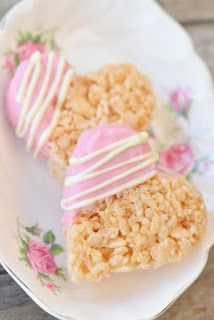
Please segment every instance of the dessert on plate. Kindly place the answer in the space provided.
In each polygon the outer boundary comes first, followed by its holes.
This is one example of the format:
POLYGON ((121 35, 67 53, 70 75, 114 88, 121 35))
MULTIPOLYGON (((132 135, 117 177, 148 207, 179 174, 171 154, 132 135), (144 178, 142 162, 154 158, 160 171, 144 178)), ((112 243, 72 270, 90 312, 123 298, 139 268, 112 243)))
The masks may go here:
POLYGON ((158 171, 156 164, 158 160, 158 154, 152 151, 148 143, 148 135, 145 131, 139 133, 124 124, 112 123, 114 124, 101 124, 97 127, 84 131, 80 136, 77 144, 69 161, 69 165, 64 183, 63 198, 61 204, 64 211, 62 222, 64 226, 68 258, 68 268, 72 281, 87 280, 92 282, 99 281, 115 272, 125 272, 140 269, 156 268, 169 263, 177 262, 183 257, 189 254, 205 233, 207 220, 206 209, 201 195, 185 177, 180 175, 171 175, 158 171))
POLYGON ((67 63, 64 57, 54 52, 44 53, 34 52, 29 59, 22 61, 16 70, 14 76, 11 80, 7 92, 6 103, 7 115, 9 120, 15 128, 18 136, 25 139, 28 149, 32 150, 35 156, 46 159, 52 172, 61 183, 64 177, 70 155, 82 131, 96 126, 101 122, 124 122, 137 131, 141 131, 147 127, 155 114, 156 108, 156 100, 149 81, 147 77, 138 72, 132 64, 117 64, 107 65, 97 71, 82 77, 75 74, 73 67, 67 63))

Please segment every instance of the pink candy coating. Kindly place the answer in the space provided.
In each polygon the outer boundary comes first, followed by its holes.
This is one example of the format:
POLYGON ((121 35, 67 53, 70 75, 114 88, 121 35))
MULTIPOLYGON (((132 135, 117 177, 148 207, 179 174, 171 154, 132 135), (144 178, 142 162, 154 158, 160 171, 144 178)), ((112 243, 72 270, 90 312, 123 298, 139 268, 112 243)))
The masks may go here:
MULTIPOLYGON (((95 128, 84 131, 80 136, 72 157, 81 157, 91 153, 113 143, 137 134, 138 133, 126 125, 113 123, 114 124, 102 124, 95 128)), ((63 198, 66 198, 86 190, 99 184, 140 164, 141 160, 133 164, 129 164, 85 181, 76 184, 71 187, 65 186, 63 193, 63 198)), ((88 195, 72 201, 72 204, 87 199, 92 196, 92 197, 96 196, 120 186, 122 184, 141 177, 156 167, 152 165, 131 174, 125 178, 119 180, 110 185, 88 195)), ((143 154, 151 150, 147 142, 130 148, 123 152, 98 169, 100 170, 143 154)), ((68 168, 66 178, 82 172, 102 158, 107 155, 105 153, 86 163, 74 166, 72 165, 68 168)), ((78 212, 89 210, 93 207, 93 204, 85 208, 73 211, 65 211, 62 221, 63 224, 69 224, 78 212)))
MULTIPOLYGON (((22 105, 17 102, 17 96, 24 76, 27 70, 28 64, 29 66, 30 59, 29 59, 20 63, 20 64, 16 70, 14 76, 11 80, 7 89, 6 96, 6 114, 9 121, 15 129, 18 124, 19 118, 21 113, 22 105)), ((52 119, 53 114, 59 90, 59 87, 51 103, 47 109, 42 120, 37 132, 33 149, 35 149, 41 136, 44 131, 49 125, 52 119)), ((44 80, 46 74, 48 61, 48 54, 44 53, 41 57, 42 65, 42 69, 40 77, 38 83, 34 92, 32 101, 30 105, 30 109, 32 107, 37 98, 44 80)), ((49 82, 48 91, 49 92, 52 86, 53 82, 55 78, 59 63, 60 55, 56 53, 55 57, 51 77, 49 82)), ((40 158, 45 158, 46 154, 47 147, 47 143, 42 149, 39 155, 40 158)), ((70 66, 67 63, 64 69, 64 75, 70 66)), ((26 142, 29 135, 28 131, 24 138, 26 142)))

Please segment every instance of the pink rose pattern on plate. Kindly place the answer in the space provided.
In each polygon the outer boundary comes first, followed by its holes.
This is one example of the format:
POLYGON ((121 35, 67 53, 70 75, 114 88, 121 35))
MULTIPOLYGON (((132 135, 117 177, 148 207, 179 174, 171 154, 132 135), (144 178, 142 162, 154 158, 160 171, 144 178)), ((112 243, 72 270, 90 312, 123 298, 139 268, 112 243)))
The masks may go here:
POLYGON ((201 174, 205 174, 210 168, 212 164, 212 162, 208 159, 202 159, 199 163, 198 161, 197 168, 197 172, 199 172, 201 174))
POLYGON ((40 241, 31 239, 28 243, 27 257, 30 265, 33 270, 40 273, 50 274, 54 274, 56 271, 56 264, 54 258, 54 257, 49 251, 50 247, 51 249, 51 244, 46 244, 40 241))
POLYGON ((173 110, 181 115, 187 116, 186 115, 191 103, 191 92, 189 87, 185 87, 183 88, 177 88, 173 90, 170 91, 169 98, 169 103, 172 109, 173 110))
MULTIPOLYGON (((160 159, 158 164, 158 168, 169 173, 177 173, 185 175, 190 178, 193 173, 206 174, 210 169, 213 163, 208 156, 200 159, 196 159, 193 151, 189 141, 185 141, 182 143, 174 143, 169 145, 165 145, 161 144, 160 148, 158 150, 160 154, 160 159)), ((188 111, 191 106, 192 97, 190 88, 186 86, 187 87, 180 87, 173 89, 169 92, 168 99, 168 104, 164 108, 176 118, 182 117, 188 122, 188 111)), ((156 136, 152 130, 151 134, 154 140, 158 143, 158 136, 156 136)))
POLYGON ((197 173, 201 175, 206 174, 210 169, 214 162, 210 160, 209 157, 200 159, 196 159, 192 150, 191 146, 188 144, 179 144, 175 143, 177 144, 173 144, 159 152, 160 152, 160 157, 158 165, 158 168, 168 173, 176 173, 186 175, 189 180, 191 178, 192 174, 197 173))
POLYGON ((193 169, 194 165, 194 158, 193 153, 191 147, 187 144, 174 144, 165 150, 160 152, 160 159, 159 164, 161 169, 161 167, 168 169, 170 173, 171 172, 174 172, 179 173, 184 175, 191 171, 193 169))
POLYGON ((44 53, 46 50, 46 46, 45 48, 44 44, 37 42, 33 42, 32 40, 28 40, 28 41, 20 45, 18 45, 17 49, 18 57, 19 55, 19 60, 22 61, 28 59, 35 51, 39 51, 40 53, 44 53))
POLYGON ((14 50, 10 50, 5 53, 4 67, 8 70, 12 72, 18 66, 20 62, 27 59, 36 51, 38 51, 42 53, 49 50, 60 50, 54 38, 54 33, 57 29, 52 29, 47 31, 43 31, 27 32, 19 31, 15 42, 15 46, 14 50))
POLYGON ((55 294, 56 294, 60 291, 61 287, 55 283, 56 278, 66 280, 65 269, 62 267, 57 266, 56 257, 58 255, 65 251, 64 250, 61 245, 57 244, 55 241, 55 237, 54 233, 50 230, 46 232, 42 232, 37 223, 30 227, 26 227, 17 220, 17 226, 18 234, 17 238, 19 247, 19 259, 27 266, 33 270, 36 274, 37 279, 40 281, 41 285, 45 287, 55 294))

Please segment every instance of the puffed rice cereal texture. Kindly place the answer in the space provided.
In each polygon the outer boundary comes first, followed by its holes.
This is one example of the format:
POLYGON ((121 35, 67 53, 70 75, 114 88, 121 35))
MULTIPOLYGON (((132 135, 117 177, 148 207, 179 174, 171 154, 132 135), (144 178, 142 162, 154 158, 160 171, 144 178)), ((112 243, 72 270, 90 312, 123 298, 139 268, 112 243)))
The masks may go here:
POLYGON ((138 72, 134 66, 129 64, 113 64, 105 66, 96 72, 89 74, 85 77, 77 77, 75 83, 71 85, 67 94, 67 98, 63 106, 60 118, 54 132, 51 137, 49 143, 48 160, 49 166, 54 176, 61 182, 63 181, 69 158, 73 149, 77 142, 79 136, 85 129, 96 127, 99 123, 118 122, 124 122, 132 128, 138 131, 144 130, 149 124, 156 114, 156 99, 151 86, 150 82, 146 76, 138 72))
POLYGON ((65 235, 67 241, 68 263, 68 268, 72 281, 76 282, 82 279, 92 282, 97 282, 115 272, 126 272, 138 269, 144 269, 156 268, 166 264, 177 262, 183 257, 189 254, 205 233, 207 221, 206 209, 201 195, 184 176, 169 176, 163 173, 159 173, 146 182, 120 194, 109 198, 97 204, 92 211, 78 214, 73 223, 66 228, 65 235))

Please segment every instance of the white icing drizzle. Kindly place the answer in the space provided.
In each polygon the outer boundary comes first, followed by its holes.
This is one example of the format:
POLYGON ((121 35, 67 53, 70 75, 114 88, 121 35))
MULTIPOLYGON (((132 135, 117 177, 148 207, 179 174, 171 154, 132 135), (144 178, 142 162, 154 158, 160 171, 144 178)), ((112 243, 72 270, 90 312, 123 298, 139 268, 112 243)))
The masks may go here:
MULTIPOLYGON (((135 135, 116 142, 106 146, 87 155, 80 158, 72 157, 69 159, 69 163, 73 165, 76 165, 85 163, 92 160, 100 155, 109 151, 114 150, 113 153, 109 154, 109 159, 110 161, 113 157, 127 149, 136 145, 141 144, 147 141, 149 136, 147 132, 141 132, 135 135), (118 148, 121 147, 120 149, 118 148)), ((104 163, 107 162, 107 159, 105 161, 103 158, 104 163)))
POLYGON ((59 63, 57 73, 51 88, 47 96, 41 105, 38 111, 35 116, 34 120, 32 123, 29 138, 27 143, 27 147, 28 149, 32 148, 32 147, 35 137, 37 131, 44 115, 53 98, 57 91, 57 89, 59 86, 64 69, 65 65, 65 59, 63 58, 61 58, 59 63))
POLYGON ((62 207, 65 211, 70 211, 80 209, 104 198, 117 194, 126 189, 141 183, 152 177, 156 173, 155 169, 147 173, 142 177, 128 181, 130 182, 123 183, 118 187, 101 194, 81 201, 73 204, 71 204, 72 201, 91 194, 92 193, 100 190, 138 171, 150 166, 158 161, 158 153, 150 151, 112 166, 101 170, 96 170, 114 158, 119 154, 130 148, 143 143, 149 138, 147 132, 143 132, 109 145, 81 158, 71 158, 70 161, 73 165, 77 165, 88 162, 109 151, 112 151, 87 169, 80 173, 65 179, 65 186, 69 187, 78 183, 82 182, 118 168, 120 168, 126 165, 141 161, 142 162, 115 176, 97 185, 72 196, 63 199, 61 203, 62 207))
POLYGON ((32 56, 31 61, 30 61, 26 72, 20 87, 17 97, 17 102, 21 103, 22 104, 22 108, 19 120, 16 131, 16 134, 20 137, 22 137, 22 128, 24 124, 25 118, 30 106, 31 101, 39 78, 41 74, 41 55, 37 52, 35 52, 32 56), (28 81, 29 83, 29 88, 28 85, 28 81), (33 72, 33 77, 32 75, 33 72))
POLYGON ((53 75, 54 60, 56 59, 56 55, 53 51, 48 54, 48 61, 45 76, 38 95, 35 102, 31 107, 33 97, 41 75, 42 67, 41 55, 39 52, 35 52, 31 57, 29 63, 18 92, 17 101, 22 104, 22 108, 21 113, 17 127, 16 132, 19 137, 24 137, 29 130, 29 135, 27 141, 27 148, 30 149, 33 147, 38 129, 48 108, 52 102, 54 97, 59 89, 59 93, 51 122, 42 134, 38 142, 34 155, 38 155, 41 149, 47 141, 58 121, 61 108, 65 100, 67 91, 74 74, 73 70, 70 68, 65 73, 66 60, 61 56, 57 65, 57 71, 53 83, 49 84, 53 75))
POLYGON ((141 178, 135 179, 120 186, 111 190, 110 191, 94 197, 92 198, 87 199, 75 204, 68 206, 67 207, 67 202, 64 201, 64 198, 61 203, 62 207, 65 211, 71 211, 83 208, 91 204, 104 199, 108 197, 112 196, 121 192, 132 187, 142 183, 151 178, 155 175, 156 171, 154 170, 146 174, 141 178))
POLYGON ((55 110, 54 115, 49 126, 43 133, 40 138, 40 140, 36 149, 34 153, 35 158, 36 157, 41 149, 45 144, 56 126, 59 120, 59 118, 61 114, 61 109, 63 105, 67 91, 68 91, 70 84, 71 81, 74 75, 74 71, 71 69, 66 73, 59 95, 55 110))
POLYGON ((29 111, 26 117, 23 130, 22 133, 22 137, 25 135, 31 124, 36 113, 40 108, 41 104, 42 104, 48 89, 49 82, 51 77, 54 59, 54 54, 52 51, 49 55, 48 60, 47 70, 40 92, 36 101, 29 111))
POLYGON ((71 186, 77 183, 84 181, 84 180, 93 178, 100 175, 119 168, 123 167, 124 165, 128 165, 133 163, 136 162, 147 159, 151 156, 151 157, 154 156, 154 152, 149 152, 144 154, 122 162, 118 164, 110 166, 110 167, 98 171, 92 172, 98 165, 97 163, 84 171, 84 174, 82 173, 69 177, 65 179, 65 186, 71 186))

